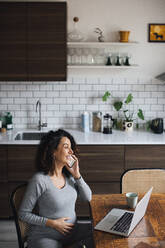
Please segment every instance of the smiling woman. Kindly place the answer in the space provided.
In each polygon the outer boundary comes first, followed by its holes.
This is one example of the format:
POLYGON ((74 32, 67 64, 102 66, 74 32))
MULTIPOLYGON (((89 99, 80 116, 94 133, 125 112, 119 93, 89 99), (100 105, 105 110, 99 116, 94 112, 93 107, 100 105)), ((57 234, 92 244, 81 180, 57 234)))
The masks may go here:
POLYGON ((77 151, 76 144, 73 137, 66 131, 60 129, 55 132, 51 131, 42 137, 38 150, 36 158, 36 167, 38 172, 34 175, 30 181, 25 195, 21 205, 19 213, 20 219, 32 225, 28 235, 28 246, 31 248, 53 248, 51 247, 60 248, 64 244, 69 244, 82 239, 87 236, 87 233, 83 233, 79 231, 79 227, 76 221, 75 207, 75 203, 78 195, 84 201, 91 201, 91 191, 90 189, 81 176, 79 168, 79 162, 77 156, 77 151), (37 202, 39 209, 39 214, 37 215, 32 213, 32 211, 37 202), (75 161, 73 167, 70 169, 70 160, 72 156, 75 161))

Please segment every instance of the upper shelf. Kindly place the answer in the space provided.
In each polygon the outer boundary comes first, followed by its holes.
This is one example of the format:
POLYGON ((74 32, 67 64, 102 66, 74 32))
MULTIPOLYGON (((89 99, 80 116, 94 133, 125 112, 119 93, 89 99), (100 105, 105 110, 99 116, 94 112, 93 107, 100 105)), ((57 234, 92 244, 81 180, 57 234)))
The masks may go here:
POLYGON ((115 46, 130 46, 139 44, 139 42, 133 41, 131 42, 67 42, 68 47, 100 47, 115 46))

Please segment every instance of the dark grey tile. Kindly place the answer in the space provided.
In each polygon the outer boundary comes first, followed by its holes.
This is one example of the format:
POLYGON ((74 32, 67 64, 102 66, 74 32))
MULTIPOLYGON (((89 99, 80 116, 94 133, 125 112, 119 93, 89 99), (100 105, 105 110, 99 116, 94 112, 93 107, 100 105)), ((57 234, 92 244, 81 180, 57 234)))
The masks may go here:
POLYGON ((17 237, 15 225, 14 221, 10 220, 0 220, 0 242, 5 241, 17 241, 17 237))
POLYGON ((16 242, 1 242, 0 240, 0 248, 18 248, 18 243, 16 242))

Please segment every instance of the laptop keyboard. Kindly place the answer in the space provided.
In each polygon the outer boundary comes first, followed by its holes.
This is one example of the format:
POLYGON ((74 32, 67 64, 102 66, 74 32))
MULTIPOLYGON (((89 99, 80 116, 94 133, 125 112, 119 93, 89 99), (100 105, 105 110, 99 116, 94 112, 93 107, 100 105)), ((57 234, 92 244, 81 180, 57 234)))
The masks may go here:
POLYGON ((133 216, 134 213, 131 213, 125 212, 121 217, 113 226, 111 229, 111 230, 120 232, 125 233, 127 232, 130 226, 133 216))

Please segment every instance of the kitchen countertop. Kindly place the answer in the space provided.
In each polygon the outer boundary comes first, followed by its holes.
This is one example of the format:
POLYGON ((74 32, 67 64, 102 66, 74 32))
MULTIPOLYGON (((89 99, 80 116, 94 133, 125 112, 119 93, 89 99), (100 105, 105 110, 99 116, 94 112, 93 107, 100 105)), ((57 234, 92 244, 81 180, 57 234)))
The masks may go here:
MULTIPOLYGON (((153 145, 155 144, 160 145, 164 145, 165 143, 165 133, 159 134, 155 134, 151 132, 140 130, 135 130, 127 132, 125 131, 115 130, 114 129, 112 134, 105 134, 97 132, 94 132, 90 131, 89 133, 85 133, 79 130, 77 130, 65 129, 72 134, 78 144, 83 145, 139 145, 153 145)), ((19 132, 40 132, 36 130, 27 129, 29 130, 18 130, 14 129, 14 130, 7 131, 6 133, 0 133, 0 145, 34 145, 39 144, 39 141, 35 140, 14 140, 15 135, 19 132)), ((44 128, 43 132, 47 132, 49 130, 45 129, 44 128)))

